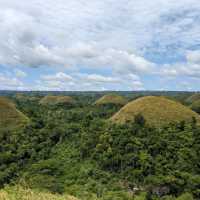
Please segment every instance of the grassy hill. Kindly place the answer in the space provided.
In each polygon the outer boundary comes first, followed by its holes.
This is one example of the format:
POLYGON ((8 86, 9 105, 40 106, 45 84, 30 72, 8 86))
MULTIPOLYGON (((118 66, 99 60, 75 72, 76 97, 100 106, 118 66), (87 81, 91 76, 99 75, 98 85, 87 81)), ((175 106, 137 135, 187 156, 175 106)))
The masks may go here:
POLYGON ((41 99, 40 102, 41 105, 55 106, 56 105, 71 105, 75 104, 75 100, 72 97, 68 96, 52 96, 48 95, 50 96, 46 96, 41 99))
POLYGON ((196 93, 186 99, 186 102, 191 104, 192 103, 198 100, 200 100, 200 93, 196 93))
POLYGON ((196 118, 199 123, 200 121, 200 116, 185 106, 179 103, 163 97, 147 96, 148 97, 143 97, 129 103, 125 106, 117 113, 110 119, 114 122, 120 123, 124 123, 127 121, 133 121, 136 115, 138 114, 142 114, 146 120, 148 124, 151 124, 157 126, 161 126, 167 124, 171 122, 176 122, 184 120, 185 121, 191 121, 192 117, 196 118))
POLYGON ((128 102, 126 98, 125 97, 113 94, 107 94, 109 95, 105 95, 99 99, 95 102, 95 105, 104 105, 109 104, 120 105, 124 105, 128 102))
POLYGON ((20 127, 24 125, 28 122, 28 118, 22 113, 18 110, 16 108, 14 104, 9 99, 2 97, 0 97, 0 130, 3 129, 8 130, 12 130, 16 128, 20 127))
POLYGON ((68 195, 60 195, 52 194, 48 192, 41 192, 28 189, 23 189, 22 187, 16 186, 14 187, 9 187, 3 190, 0 190, 0 200, 78 200, 78 199, 72 196, 68 195))
POLYGON ((190 108, 194 111, 198 113, 200 113, 200 99, 195 101, 190 105, 190 108))

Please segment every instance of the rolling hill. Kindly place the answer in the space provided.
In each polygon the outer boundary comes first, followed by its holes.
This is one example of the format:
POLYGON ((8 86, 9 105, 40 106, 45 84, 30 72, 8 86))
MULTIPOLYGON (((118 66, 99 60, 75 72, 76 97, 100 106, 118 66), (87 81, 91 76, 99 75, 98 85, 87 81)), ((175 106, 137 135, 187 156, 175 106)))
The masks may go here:
POLYGON ((156 126, 160 126, 168 124, 172 122, 185 121, 191 121, 194 116, 199 123, 200 121, 200 116, 196 113, 192 111, 192 110, 181 104, 172 100, 171 100, 164 97, 146 96, 148 97, 143 97, 133 101, 129 103, 125 106, 111 118, 111 121, 118 123, 124 123, 128 121, 134 121, 135 116, 139 114, 142 114, 148 124, 156 126))
POLYGON ((44 97, 40 100, 39 104, 40 103, 42 105, 52 106, 61 105, 71 105, 75 104, 75 100, 72 97, 68 96, 51 96, 49 95, 44 97))
POLYGON ((12 130, 16 128, 24 126, 28 121, 28 118, 15 107, 14 103, 12 103, 9 99, 2 97, 0 97, 0 130, 4 129, 7 130, 12 130))
POLYGON ((99 99, 95 102, 95 105, 105 105, 109 104, 118 105, 124 105, 128 102, 126 98, 122 96, 118 95, 110 94, 106 95, 105 95, 99 99))

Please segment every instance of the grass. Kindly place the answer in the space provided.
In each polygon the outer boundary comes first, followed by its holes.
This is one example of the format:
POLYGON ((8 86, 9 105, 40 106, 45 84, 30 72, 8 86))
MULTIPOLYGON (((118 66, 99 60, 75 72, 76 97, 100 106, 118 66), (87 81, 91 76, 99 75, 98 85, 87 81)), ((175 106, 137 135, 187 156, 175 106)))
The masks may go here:
POLYGON ((41 105, 51 105, 49 106, 58 105, 63 105, 74 104, 75 102, 75 101, 72 97, 68 96, 52 96, 48 95, 50 96, 46 96, 41 99, 40 102, 41 105))
POLYGON ((4 129, 7 130, 12 130, 19 127, 23 126, 28 122, 28 118, 22 113, 18 110, 16 108, 14 104, 9 99, 2 97, 0 97, 0 130, 4 129))
POLYGON ((107 94, 109 95, 105 95, 99 99, 95 102, 95 105, 99 105, 112 104, 120 105, 124 105, 128 102, 126 98, 122 96, 111 94, 107 94))
POLYGON ((44 192, 36 191, 29 189, 24 189, 23 187, 19 186, 14 186, 12 187, 8 187, 0 191, 0 200, 78 200, 78 199, 72 196, 68 195, 60 195, 52 194, 48 192, 44 192))
MULTIPOLYGON (((26 189, 20 186, 9 186, 1 190, 0 191, 0 200, 79 200, 75 197, 70 195, 65 194, 63 195, 53 194, 49 192, 43 192, 35 190, 27 189, 26 187, 26 189)), ((192 200, 194 199, 192 195, 188 193, 185 193, 180 196, 176 198, 172 196, 166 196, 162 199, 171 200, 192 200)), ((123 198, 123 196, 113 196, 113 194, 112 193, 110 197, 109 193, 104 199, 104 197, 98 200, 117 200, 125 199, 127 198, 123 198)), ((141 200, 145 200, 146 198, 146 192, 145 194, 144 192, 139 195, 134 197, 135 198, 128 198, 128 199, 141 200)), ((97 200, 95 197, 91 199, 93 200, 97 200)), ((156 198, 156 199, 160 200, 157 198, 156 198)))
POLYGON ((146 120, 147 123, 156 126, 162 126, 168 124, 172 122, 187 121, 191 121, 194 116, 199 124, 200 122, 200 116, 196 113, 192 111, 192 110, 181 104, 172 100, 171 100, 164 97, 146 96, 148 97, 143 97, 129 103, 125 106, 117 113, 110 119, 114 122, 120 123, 124 123, 128 121, 133 121, 136 115, 138 114, 142 114, 146 120))

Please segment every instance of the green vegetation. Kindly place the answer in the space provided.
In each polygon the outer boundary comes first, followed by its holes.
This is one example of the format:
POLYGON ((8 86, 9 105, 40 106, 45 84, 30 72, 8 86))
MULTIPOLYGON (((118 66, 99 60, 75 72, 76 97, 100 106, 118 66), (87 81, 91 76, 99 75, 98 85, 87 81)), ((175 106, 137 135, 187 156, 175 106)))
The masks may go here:
POLYGON ((186 102, 190 104, 198 100, 200 100, 200 93, 196 93, 192 95, 186 99, 186 102))
POLYGON ((39 101, 39 98, 35 96, 33 96, 25 95, 21 93, 17 93, 16 96, 15 94, 13 98, 18 101, 20 102, 27 101, 39 101))
POLYGON ((0 130, 3 129, 7 130, 11 130, 22 127, 23 126, 28 122, 28 118, 18 110, 16 108, 14 104, 9 99, 2 97, 0 97, 0 130))
POLYGON ((120 123, 124 123, 130 121, 134 121, 135 117, 139 114, 143 115, 146 121, 149 125, 160 126, 166 125, 170 123, 178 122, 183 121, 191 121, 192 117, 196 118, 196 119, 199 124, 200 120, 200 119, 199 115, 183 105, 179 103, 163 97, 147 96, 148 97, 143 97, 133 101, 129 103, 125 106, 117 113, 110 119, 114 122, 120 123))
POLYGON ((114 94, 109 94, 105 95, 99 99, 95 102, 95 105, 109 105, 107 104, 119 105, 123 106, 124 105, 128 102, 126 98, 122 96, 114 94))
POLYGON ((196 112, 200 114, 200 99, 195 101, 190 105, 190 107, 191 109, 196 112))
POLYGON ((54 110, 35 101, 16 100, 17 108, 29 118, 29 123, 23 128, 0 130, 0 199, 5 200, 44 200, 73 200, 77 199, 82 200, 193 200, 200 200, 200 127, 198 123, 198 114, 178 103, 163 97, 148 97, 138 98, 135 102, 145 99, 145 104, 140 104, 140 108, 151 104, 150 112, 154 112, 154 116, 159 116, 159 110, 164 111, 167 122, 171 122, 171 115, 176 117, 175 123, 166 123, 162 126, 157 127, 150 121, 145 113, 139 113, 126 123, 110 123, 110 118, 119 109, 111 106, 104 108, 91 104, 94 100, 99 98, 99 94, 90 96, 81 94, 72 97, 77 100, 75 105, 66 109, 65 105, 54 106, 54 110), (181 112, 183 117, 187 113, 187 118, 178 118, 172 111, 181 112))

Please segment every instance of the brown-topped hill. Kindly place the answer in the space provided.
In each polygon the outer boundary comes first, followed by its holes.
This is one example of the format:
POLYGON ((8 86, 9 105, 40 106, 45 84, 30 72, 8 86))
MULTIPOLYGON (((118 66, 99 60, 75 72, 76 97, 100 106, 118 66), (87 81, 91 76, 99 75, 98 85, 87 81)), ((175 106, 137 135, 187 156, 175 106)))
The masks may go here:
POLYGON ((126 98, 122 96, 113 94, 107 94, 109 95, 105 95, 99 99, 95 102, 95 105, 106 105, 108 104, 119 105, 123 106, 124 105, 128 102, 126 98))
POLYGON ((29 120, 26 116, 17 109, 16 108, 14 104, 8 99, 4 97, 0 97, 0 130, 13 130, 17 128, 19 128, 25 125, 29 120))
POLYGON ((147 123, 151 125, 158 126, 160 126, 175 122, 186 121, 191 121, 194 116, 199 124, 200 122, 200 116, 187 107, 179 103, 164 97, 148 96, 147 97, 143 97, 133 101, 129 103, 122 108, 111 118, 111 121, 122 124, 122 123, 126 123, 128 121, 134 121, 136 115, 141 114, 145 118, 147 123))
POLYGON ((48 95, 50 96, 46 96, 41 99, 40 102, 41 105, 53 106, 60 105, 73 105, 75 104, 75 100, 72 97, 68 96, 52 96, 48 95))

